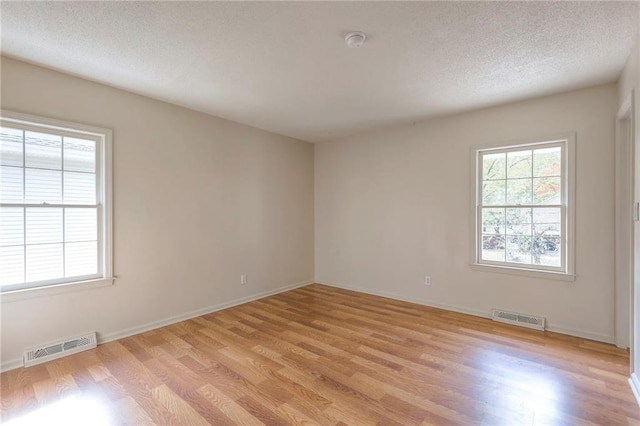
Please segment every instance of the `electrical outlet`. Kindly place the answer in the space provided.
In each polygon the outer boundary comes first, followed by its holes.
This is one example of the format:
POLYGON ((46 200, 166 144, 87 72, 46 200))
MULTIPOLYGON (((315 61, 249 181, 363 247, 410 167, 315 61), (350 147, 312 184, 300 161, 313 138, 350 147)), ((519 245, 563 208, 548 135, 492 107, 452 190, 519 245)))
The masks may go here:
POLYGON ((425 276, 425 280, 424 282, 426 286, 432 285, 431 284, 431 277, 429 276, 425 276))
POLYGON ((247 284, 247 276, 246 274, 242 274, 240 278, 240 283, 244 285, 245 284, 247 284))

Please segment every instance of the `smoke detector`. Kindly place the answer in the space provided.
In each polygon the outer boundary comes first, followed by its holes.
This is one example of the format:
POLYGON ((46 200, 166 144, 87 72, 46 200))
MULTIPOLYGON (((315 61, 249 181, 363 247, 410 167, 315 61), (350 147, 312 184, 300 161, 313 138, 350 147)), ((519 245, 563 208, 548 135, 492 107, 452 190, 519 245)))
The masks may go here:
POLYGON ((345 42, 349 48, 361 48, 364 43, 366 39, 366 35, 362 32, 358 31, 350 32, 345 36, 345 42))

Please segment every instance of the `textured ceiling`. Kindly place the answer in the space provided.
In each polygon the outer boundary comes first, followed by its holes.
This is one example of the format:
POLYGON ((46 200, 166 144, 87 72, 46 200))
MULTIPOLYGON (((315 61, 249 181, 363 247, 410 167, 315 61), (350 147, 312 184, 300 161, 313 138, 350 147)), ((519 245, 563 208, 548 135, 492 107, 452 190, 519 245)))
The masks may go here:
POLYGON ((1 49, 3 54, 250 125, 308 141, 327 140, 373 128, 615 81, 619 76, 632 47, 638 24, 637 2, 202 2, 4 2, 0 3, 1 49), (362 49, 348 49, 342 38, 351 30, 362 30, 369 36, 362 49))

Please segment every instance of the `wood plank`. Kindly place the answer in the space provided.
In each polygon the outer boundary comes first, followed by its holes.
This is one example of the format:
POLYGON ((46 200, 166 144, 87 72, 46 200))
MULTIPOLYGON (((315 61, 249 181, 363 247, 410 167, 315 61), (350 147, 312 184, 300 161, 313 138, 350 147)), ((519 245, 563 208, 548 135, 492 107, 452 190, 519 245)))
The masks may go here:
POLYGON ((247 411, 224 393, 211 384, 206 384, 196 390, 198 393, 208 400, 236 424, 249 425, 263 425, 264 423, 247 411))

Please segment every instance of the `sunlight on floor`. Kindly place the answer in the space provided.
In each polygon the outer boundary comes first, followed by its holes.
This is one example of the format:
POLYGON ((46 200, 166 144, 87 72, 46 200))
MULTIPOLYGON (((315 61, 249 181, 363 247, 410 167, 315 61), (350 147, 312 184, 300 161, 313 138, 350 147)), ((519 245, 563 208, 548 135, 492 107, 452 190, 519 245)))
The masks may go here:
POLYGON ((108 407, 105 407, 100 400, 84 397, 73 396, 37 409, 24 415, 4 423, 7 426, 17 426, 41 424, 73 426, 84 426, 88 425, 97 426, 104 426, 112 424, 108 407))
POLYGON ((517 406, 524 418, 531 418, 532 424, 544 424, 555 419, 561 414, 560 409, 562 402, 562 385, 559 379, 549 370, 540 365, 538 369, 534 362, 524 360, 514 361, 513 356, 503 352, 483 351, 478 360, 483 364, 483 370, 490 372, 501 378, 498 383, 494 383, 494 389, 493 396, 501 399, 504 405, 513 409, 517 406), (510 362, 505 362, 506 358, 510 358, 510 362))

